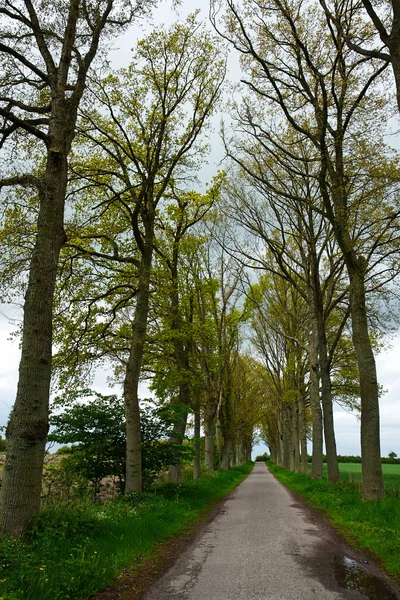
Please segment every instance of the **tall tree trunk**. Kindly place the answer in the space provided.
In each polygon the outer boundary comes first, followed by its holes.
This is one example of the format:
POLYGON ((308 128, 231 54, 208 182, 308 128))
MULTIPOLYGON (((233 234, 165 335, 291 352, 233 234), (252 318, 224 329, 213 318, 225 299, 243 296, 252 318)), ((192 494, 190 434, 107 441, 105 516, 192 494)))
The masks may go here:
POLYGON ((201 475, 201 461, 200 446, 201 426, 200 409, 199 405, 195 407, 194 422, 194 466, 193 479, 199 479, 201 475))
MULTIPOLYGON (((42 188, 39 191, 40 206, 37 227, 36 241, 31 261, 28 285, 25 299, 22 343, 18 385, 16 399, 7 428, 7 451, 1 490, 0 511, 0 525, 2 530, 18 537, 26 533, 31 517, 39 510, 42 481, 42 474, 46 439, 48 430, 49 394, 50 387, 52 352, 52 310, 57 268, 60 251, 65 241, 64 224, 64 206, 67 182, 67 152, 49 150, 42 188)), ((55 143, 49 147, 62 148, 66 145, 55 143)))
POLYGON ((206 411, 204 417, 204 423, 205 445, 205 467, 208 472, 214 472, 214 438, 213 427, 214 415, 215 411, 206 411))
MULTIPOLYGON (((317 322, 318 338, 318 349, 321 384, 321 394, 323 413, 323 424, 325 443, 327 462, 328 480, 334 483, 338 483, 340 479, 335 436, 330 373, 327 351, 327 345, 322 293, 320 283, 318 270, 315 265, 314 281, 314 294, 315 310, 317 322)), ((315 264, 316 266, 317 260, 315 256, 315 264)))
POLYGON ((306 417, 304 396, 303 392, 300 392, 298 401, 299 407, 298 406, 299 426, 300 447, 301 473, 308 473, 307 441, 306 417))
POLYGON ((284 426, 283 411, 282 406, 279 411, 279 445, 277 449, 278 450, 277 455, 277 463, 278 465, 283 467, 284 465, 284 426))
POLYGON ((360 381, 361 411, 361 443, 362 465, 362 479, 363 499, 367 501, 380 499, 385 496, 381 461, 379 419, 379 392, 376 369, 376 365, 369 335, 366 305, 365 300, 365 260, 360 257, 349 266, 352 333, 358 366, 360 381))
POLYGON ((301 471, 300 466, 300 458, 299 435, 299 421, 298 400, 292 404, 292 427, 293 435, 294 457, 294 472, 298 473, 301 471))
POLYGON ((222 426, 221 421, 222 399, 222 385, 220 385, 220 390, 218 396, 218 403, 216 417, 216 441, 218 461, 220 463, 222 460, 222 447, 223 443, 222 426))
POLYGON ((346 187, 343 163, 342 141, 339 135, 336 141, 336 152, 335 169, 328 160, 329 152, 325 147, 319 175, 319 181, 325 207, 333 228, 336 239, 342 251, 350 281, 350 310, 353 340, 358 367, 360 386, 361 414, 362 491, 364 501, 377 500, 385 496, 380 451, 379 408, 379 389, 375 361, 369 334, 365 294, 365 275, 367 267, 367 260, 361 255, 357 255, 346 218, 347 214, 347 206, 346 187), (330 192, 327 187, 327 178, 328 166, 332 187, 330 192))
MULTIPOLYGON (((173 432, 170 439, 170 442, 176 445, 182 445, 184 436, 186 431, 188 413, 189 412, 182 412, 179 416, 179 423, 175 424, 173 432)), ((181 469, 180 456, 176 463, 169 465, 169 481, 173 483, 180 483, 182 480, 182 474, 181 469)))
POLYGON ((291 438, 290 423, 290 419, 288 414, 289 408, 285 404, 283 414, 283 465, 285 469, 290 470, 291 438))
MULTIPOLYGON (((183 326, 180 312, 178 271, 179 253, 179 243, 181 238, 177 236, 174 241, 172 259, 170 264, 171 276, 171 313, 172 317, 171 322, 171 329, 173 333, 174 356, 178 373, 179 388, 178 403, 189 408, 191 407, 191 393, 189 380, 189 352, 188 347, 185 347, 183 326)), ((180 423, 174 429, 171 440, 176 444, 182 444, 186 428, 188 412, 186 411, 180 415, 180 423)), ((181 476, 180 457, 178 463, 169 466, 169 481, 177 483, 181 481, 181 476)))
POLYGON ((322 413, 319 395, 319 380, 318 357, 318 333, 316 320, 314 312, 312 307, 311 324, 311 331, 309 349, 310 380, 309 385, 310 403, 312 418, 312 467, 311 478, 316 479, 322 478, 323 473, 323 458, 322 413))
POLYGON ((142 464, 140 412, 138 389, 144 349, 148 318, 150 291, 150 279, 153 250, 153 238, 150 234, 150 242, 144 247, 139 273, 135 312, 132 327, 132 334, 129 359, 127 364, 124 385, 124 394, 126 418, 126 475, 125 492, 142 491, 142 464))
POLYGON ((222 461, 221 465, 222 469, 227 470, 229 470, 230 466, 230 462, 231 444, 230 440, 224 440, 224 443, 222 449, 222 461))

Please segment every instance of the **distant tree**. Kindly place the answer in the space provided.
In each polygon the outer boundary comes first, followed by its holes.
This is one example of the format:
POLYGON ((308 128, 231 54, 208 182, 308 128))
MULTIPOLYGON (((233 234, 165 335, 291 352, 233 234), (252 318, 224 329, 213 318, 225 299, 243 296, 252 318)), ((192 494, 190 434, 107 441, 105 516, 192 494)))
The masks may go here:
MULTIPOLYGON (((50 418, 50 424, 54 428, 48 436, 49 441, 72 445, 67 459, 69 468, 93 483, 96 495, 98 494, 101 480, 108 476, 118 477, 121 492, 125 486, 126 450, 126 430, 124 400, 114 395, 105 396, 90 389, 71 393, 66 400, 73 403, 65 408, 63 412, 50 418)), ((145 485, 149 485, 163 468, 167 467, 171 460, 176 460, 177 447, 167 441, 173 426, 174 416, 164 409, 154 409, 147 407, 141 420, 143 445, 142 464, 145 485)), ((58 399, 61 403, 64 399, 58 399)))
POLYGON ((397 458, 397 453, 396 453, 393 451, 391 451, 388 455, 389 458, 393 459, 397 458))

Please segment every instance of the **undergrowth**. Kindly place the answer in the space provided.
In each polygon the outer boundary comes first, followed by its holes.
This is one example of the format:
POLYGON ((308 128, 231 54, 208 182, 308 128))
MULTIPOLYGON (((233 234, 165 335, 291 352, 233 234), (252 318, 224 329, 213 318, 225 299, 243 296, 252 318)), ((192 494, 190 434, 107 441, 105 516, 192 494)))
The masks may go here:
POLYGON ((135 560, 150 556, 157 542, 181 532, 189 522, 199 518, 204 511, 221 499, 238 485, 251 471, 253 464, 248 462, 240 467, 179 484, 169 484, 158 488, 155 492, 130 494, 103 505, 59 505, 42 511, 37 517, 26 539, 18 541, 4 535, 0 540, 0 600, 83 600, 112 583, 124 567, 130 566, 135 560))
POLYGON ((276 477, 280 481, 303 497, 312 506, 324 510, 332 523, 352 545, 362 549, 368 549, 375 555, 384 568, 396 578, 400 579, 400 503, 396 492, 392 494, 389 489, 385 498, 381 500, 372 502, 362 502, 359 481, 353 481, 346 479, 338 484, 332 484, 324 478, 319 480, 312 480, 309 475, 292 473, 268 461, 268 467, 276 477))

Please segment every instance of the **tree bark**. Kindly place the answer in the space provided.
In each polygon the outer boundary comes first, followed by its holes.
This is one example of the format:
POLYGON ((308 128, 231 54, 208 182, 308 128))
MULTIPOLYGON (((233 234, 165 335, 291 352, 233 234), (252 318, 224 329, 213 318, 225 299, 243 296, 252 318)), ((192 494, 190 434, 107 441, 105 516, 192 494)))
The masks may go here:
POLYGON ((379 393, 375 361, 368 330, 368 324, 365 297, 365 260, 360 256, 350 267, 349 271, 350 283, 351 313, 353 341, 357 358, 360 381, 361 411, 361 441, 363 500, 368 501, 382 499, 385 495, 381 462, 379 416, 379 393))
POLYGON ((199 479, 201 475, 201 466, 200 443, 201 427, 200 408, 201 407, 197 406, 195 411, 194 418, 194 466, 193 479, 199 479))
POLYGON ((309 353, 310 377, 309 389, 310 399, 310 403, 312 418, 312 467, 311 478, 318 479, 322 477, 323 473, 323 456, 322 415, 319 392, 318 345, 318 335, 316 318, 312 308, 311 323, 311 329, 309 353))
POLYGON ((216 441, 218 461, 220 463, 222 460, 222 449, 223 443, 222 426, 221 421, 222 399, 222 386, 220 386, 219 397, 216 415, 216 441))
MULTIPOLYGON (((179 423, 174 426, 174 430, 170 440, 173 444, 182 445, 184 436, 186 431, 187 423, 188 411, 179 414, 179 423)), ((175 464, 169 466, 169 481, 175 483, 179 483, 182 481, 182 477, 180 456, 178 460, 175 464)))
POLYGON ((300 392, 298 401, 299 405, 298 413, 299 417, 299 427, 300 447, 301 473, 308 473, 307 441, 306 415, 305 410, 305 405, 304 396, 303 392, 300 392))
POLYGON ((135 312, 132 327, 132 334, 129 359, 127 364, 124 385, 124 394, 126 418, 126 478, 125 489, 127 493, 132 491, 136 492, 142 490, 142 465, 140 408, 139 404, 138 389, 146 335, 149 309, 150 285, 150 279, 153 251, 153 233, 150 227, 149 240, 143 252, 139 273, 135 312))
POLYGON ((300 466, 300 458, 299 435, 299 418, 298 403, 297 401, 292 404, 292 414, 293 448, 293 468, 294 472, 298 473, 301 471, 300 466))
POLYGON ((64 223, 64 208, 67 180, 67 152, 65 138, 61 144, 56 138, 51 146, 57 150, 49 150, 43 184, 39 194, 40 204, 36 240, 31 262, 28 286, 25 298, 22 345, 18 385, 16 399, 7 428, 7 450, 1 492, 0 517, 1 529, 18 537, 22 536, 28 528, 31 517, 39 510, 40 504, 42 473, 48 427, 49 398, 52 352, 52 308, 59 255, 65 240, 64 223))
POLYGON ((231 444, 230 440, 224 440, 224 443, 222 449, 222 461, 221 466, 223 470, 229 470, 230 466, 230 460, 231 444))
POLYGON ((323 414, 323 425, 327 462, 328 480, 334 483, 338 483, 340 479, 334 427, 332 397, 330 371, 327 353, 327 345, 323 304, 323 300, 318 270, 316 266, 317 262, 314 256, 314 275, 313 279, 315 311, 316 317, 318 341, 318 350, 321 385, 321 394, 323 414))
POLYGON ((205 467, 208 472, 214 472, 214 435, 213 430, 214 412, 209 412, 204 415, 204 423, 205 445, 205 467))

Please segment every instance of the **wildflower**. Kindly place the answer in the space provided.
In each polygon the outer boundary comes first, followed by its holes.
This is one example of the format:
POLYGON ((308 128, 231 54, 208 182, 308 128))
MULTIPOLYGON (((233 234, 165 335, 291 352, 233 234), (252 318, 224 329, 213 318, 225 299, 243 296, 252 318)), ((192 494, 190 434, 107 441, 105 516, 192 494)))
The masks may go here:
POLYGON ((46 577, 45 582, 48 582, 48 578, 47 579, 46 577))

